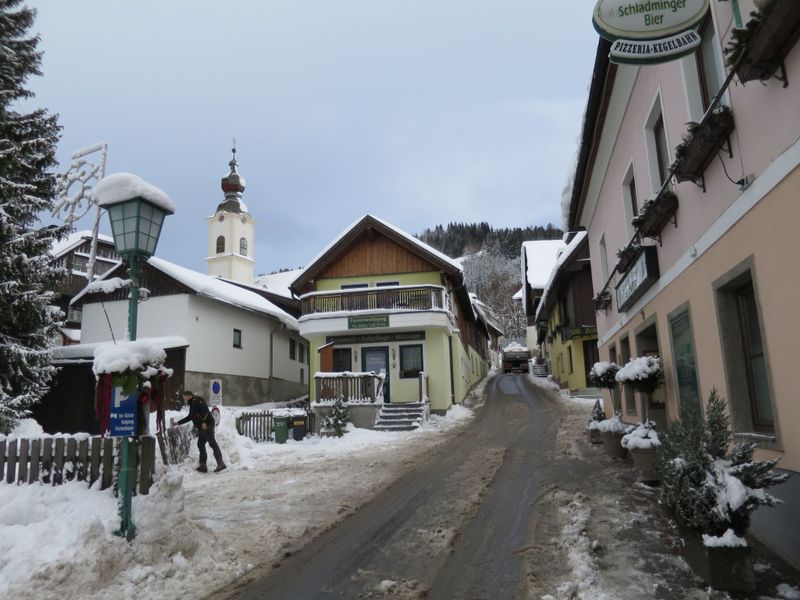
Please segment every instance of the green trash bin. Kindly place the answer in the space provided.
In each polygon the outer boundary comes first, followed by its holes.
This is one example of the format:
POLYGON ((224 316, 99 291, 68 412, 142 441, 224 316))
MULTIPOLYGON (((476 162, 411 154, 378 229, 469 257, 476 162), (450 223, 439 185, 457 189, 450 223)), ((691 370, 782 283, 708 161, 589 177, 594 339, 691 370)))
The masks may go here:
POLYGON ((288 416, 274 416, 274 422, 275 442, 281 444, 286 443, 288 436, 290 417, 288 416))

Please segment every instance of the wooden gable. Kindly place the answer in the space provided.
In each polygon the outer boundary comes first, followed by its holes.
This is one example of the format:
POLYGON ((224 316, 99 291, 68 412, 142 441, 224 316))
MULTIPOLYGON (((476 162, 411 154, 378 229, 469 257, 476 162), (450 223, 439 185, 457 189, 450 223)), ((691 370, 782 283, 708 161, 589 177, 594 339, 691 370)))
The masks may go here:
POLYGON ((344 251, 339 253, 318 275, 318 279, 329 278, 354 277, 408 273, 439 271, 439 267, 379 232, 374 229, 367 229, 358 236, 344 251))

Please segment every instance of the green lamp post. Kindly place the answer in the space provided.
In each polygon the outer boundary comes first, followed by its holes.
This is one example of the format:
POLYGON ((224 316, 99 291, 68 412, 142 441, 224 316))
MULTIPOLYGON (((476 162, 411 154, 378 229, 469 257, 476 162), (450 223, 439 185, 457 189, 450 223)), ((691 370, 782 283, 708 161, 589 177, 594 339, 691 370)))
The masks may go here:
MULTIPOLYGON (((97 185, 92 196, 98 207, 107 209, 109 216, 116 250, 126 263, 131 281, 128 311, 128 339, 132 341, 137 337, 138 300, 139 296, 139 278, 142 264, 154 254, 165 216, 175 212, 175 207, 167 195, 138 176, 127 173, 117 173, 104 178, 97 185)), ((117 534, 129 540, 134 538, 136 529, 133 523, 131 501, 135 464, 135 457, 131 447, 130 438, 126 435, 122 438, 121 457, 121 466, 119 479, 121 527, 117 534)))

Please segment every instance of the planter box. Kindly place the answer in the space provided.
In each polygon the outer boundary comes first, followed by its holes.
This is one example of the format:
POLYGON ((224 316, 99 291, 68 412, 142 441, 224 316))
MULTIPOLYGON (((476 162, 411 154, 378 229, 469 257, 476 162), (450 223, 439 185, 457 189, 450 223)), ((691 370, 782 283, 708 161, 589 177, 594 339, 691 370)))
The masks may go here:
POLYGON ((603 442, 600 435, 600 431, 596 429, 592 429, 586 428, 587 437, 587 441, 591 444, 602 444, 603 442))
POLYGON ((781 65, 797 41, 800 36, 800 3, 795 0, 777 0, 755 30, 744 51, 744 57, 736 70, 736 74, 740 82, 761 81, 769 79, 781 65))
POLYGON ((639 473, 639 480, 646 483, 657 483, 659 480, 655 467, 656 451, 654 448, 647 449, 643 448, 633 448, 629 449, 633 462, 639 473))
POLYGON ((726 591, 753 591, 755 587, 755 581, 751 556, 749 547, 705 547, 701 535, 693 533, 682 532, 683 544, 682 555, 695 574, 714 589, 726 591))
POLYGON ((621 446, 621 441, 623 434, 622 432, 618 433, 614 432, 601 432, 601 437, 604 449, 609 456, 613 459, 622 459, 626 458, 628 452, 627 449, 621 446))
POLYGON ((726 108, 722 111, 712 113, 706 120, 697 126, 691 134, 678 148, 683 148, 679 151, 676 147, 676 154, 680 152, 680 158, 673 163, 672 171, 678 182, 690 181, 695 182, 702 179, 705 170, 728 139, 734 128, 733 114, 726 108))
POLYGON ((622 274, 628 271, 631 266, 636 260, 641 252, 641 246, 628 246, 626 250, 622 254, 618 256, 617 271, 622 274))
POLYGON ((666 189, 654 199, 645 204, 640 215, 633 220, 633 224, 643 237, 658 239, 660 240, 660 233, 670 220, 672 220, 678 209, 678 197, 670 190, 666 189))

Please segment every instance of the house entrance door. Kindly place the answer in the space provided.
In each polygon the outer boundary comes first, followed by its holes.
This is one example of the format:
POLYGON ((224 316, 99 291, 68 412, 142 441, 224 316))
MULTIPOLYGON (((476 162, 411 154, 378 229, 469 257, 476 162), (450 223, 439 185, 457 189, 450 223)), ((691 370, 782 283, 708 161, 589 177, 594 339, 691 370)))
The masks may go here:
POLYGON ((384 402, 389 403, 390 399, 389 355, 389 347, 374 347, 372 348, 364 348, 362 351, 362 362, 364 371, 367 372, 383 373, 385 376, 383 390, 384 402))

